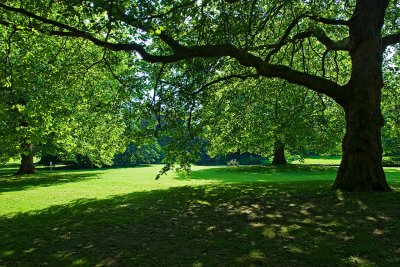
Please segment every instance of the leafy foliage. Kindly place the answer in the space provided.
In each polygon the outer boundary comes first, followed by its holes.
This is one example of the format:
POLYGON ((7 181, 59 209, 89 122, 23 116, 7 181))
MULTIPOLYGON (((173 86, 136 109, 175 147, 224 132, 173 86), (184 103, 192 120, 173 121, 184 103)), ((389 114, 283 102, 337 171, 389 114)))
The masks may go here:
POLYGON ((120 111, 120 85, 106 70, 105 64, 101 62, 105 52, 100 49, 90 46, 84 41, 65 40, 58 38, 50 38, 33 33, 17 32, 10 29, 2 32, 1 51, 1 61, 4 66, 1 70, 1 85, 2 89, 0 114, 1 120, 0 126, 1 144, 1 159, 5 161, 26 152, 23 144, 33 144, 37 154, 56 154, 65 159, 73 159, 74 155, 78 154, 90 157, 96 165, 111 162, 113 155, 123 147, 125 140, 122 136, 125 129, 123 117, 120 111))
POLYGON ((397 51, 391 50, 388 54, 385 64, 387 67, 387 71, 385 72, 385 76, 386 84, 384 89, 382 98, 383 98, 382 104, 383 114, 385 118, 385 125, 383 128, 383 141, 384 151, 387 153, 400 153, 400 112, 400 81, 399 76, 400 72, 399 67, 400 59, 400 55, 397 51))
POLYGON ((283 143, 290 153, 303 156, 311 152, 320 153, 338 153, 340 140, 344 132, 343 117, 336 104, 324 97, 308 90, 300 90, 284 82, 276 80, 267 81, 263 80, 248 80, 245 86, 240 82, 228 82, 219 90, 215 90, 214 99, 208 102, 204 108, 204 116, 209 122, 206 135, 210 142, 210 150, 214 155, 222 152, 226 153, 240 151, 254 153, 268 157, 273 154, 274 146, 277 142, 283 143))
POLYGON ((162 156, 161 148, 156 142, 155 144, 151 144, 139 146, 135 146, 134 144, 130 144, 126 149, 124 153, 119 154, 115 155, 113 162, 113 166, 131 166, 141 164, 160 163, 162 156))

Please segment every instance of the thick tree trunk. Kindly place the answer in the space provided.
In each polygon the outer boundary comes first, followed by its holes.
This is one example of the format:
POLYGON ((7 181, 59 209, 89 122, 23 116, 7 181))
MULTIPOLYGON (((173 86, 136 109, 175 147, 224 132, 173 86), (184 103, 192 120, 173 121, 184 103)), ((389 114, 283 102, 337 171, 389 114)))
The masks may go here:
POLYGON ((285 147, 283 143, 279 141, 276 141, 274 145, 274 154, 272 164, 277 165, 282 165, 287 164, 287 162, 285 156, 285 147))
POLYGON ((21 156, 21 162, 20 167, 16 175, 30 174, 34 174, 36 170, 33 162, 34 153, 33 152, 33 148, 32 144, 27 144, 29 145, 25 145, 26 149, 26 153, 23 153, 21 156))
POLYGON ((381 135, 380 130, 383 120, 379 108, 374 107, 375 111, 366 112, 365 107, 370 106, 365 104, 355 103, 350 107, 346 109, 346 134, 344 138, 342 146, 343 152, 343 157, 337 175, 335 182, 333 186, 336 188, 348 191, 388 191, 390 189, 386 181, 384 172, 382 166, 382 156, 381 135))
POLYGON ((348 191, 390 191, 382 166, 381 128, 384 122, 380 107, 381 97, 381 90, 383 86, 382 71, 382 45, 381 30, 388 0, 359 0, 350 24, 350 53, 352 61, 352 75, 347 88, 347 100, 342 105, 345 111, 346 119, 346 133, 342 144, 343 158, 333 187, 348 191))

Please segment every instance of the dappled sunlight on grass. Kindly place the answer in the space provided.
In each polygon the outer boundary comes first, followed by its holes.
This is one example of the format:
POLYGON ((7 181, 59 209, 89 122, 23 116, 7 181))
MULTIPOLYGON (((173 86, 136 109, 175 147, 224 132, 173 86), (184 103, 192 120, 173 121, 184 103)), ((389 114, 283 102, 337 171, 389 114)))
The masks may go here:
POLYGON ((5 192, 17 191, 31 189, 35 187, 42 187, 53 186, 65 183, 74 183, 86 180, 98 178, 100 172, 90 171, 72 171, 68 172, 43 172, 38 174, 34 174, 21 176, 8 175, 0 178, 0 193, 5 192))
POLYGON ((181 266, 255 266, 259 265, 292 266, 315 266, 322 265, 339 266, 400 265, 400 193, 399 170, 391 168, 387 178, 395 191, 390 193, 349 193, 333 190, 329 187, 334 179, 335 167, 295 166, 285 167, 194 167, 191 178, 186 179, 172 172, 158 180, 153 180, 161 166, 150 166, 142 168, 111 169, 41 172, 36 176, 12 177, 0 176, 0 249, 0 266, 181 266))
POLYGON ((39 265, 44 262, 51 266, 67 265, 98 266, 116 265, 121 266, 215 266, 223 264, 230 266, 270 265, 287 266, 298 264, 303 266, 328 265, 333 266, 373 264, 381 266, 382 260, 392 266, 400 264, 400 241, 397 237, 400 227, 400 187, 395 185, 395 193, 342 193, 340 200, 336 191, 329 189, 329 182, 317 182, 304 184, 244 184, 188 186, 145 192, 137 192, 101 200, 82 199, 68 204, 50 207, 33 214, 19 214, 11 218, 0 218, 0 235, 4 237, 0 242, 0 265, 39 265))
MULTIPOLYGON (((282 167, 268 166, 232 167, 214 167, 194 166, 189 179, 173 172, 163 176, 157 182, 154 178, 161 168, 160 164, 146 167, 131 168, 82 170, 69 170, 39 171, 37 175, 17 176, 11 176, 13 170, 5 169, 8 171, 0 175, 0 215, 12 216, 19 212, 34 212, 55 205, 62 205, 80 199, 102 199, 117 195, 168 188, 178 186, 213 184, 264 183, 266 187, 270 187, 269 195, 273 193, 272 184, 298 183, 308 183, 321 182, 326 185, 334 180, 336 169, 331 167, 291 165, 282 167)), ((399 182, 400 169, 391 167, 387 172, 388 182, 399 182)), ((342 198, 338 194, 338 199, 342 198)))
POLYGON ((343 261, 343 263, 347 263, 352 265, 365 266, 376 266, 376 264, 374 264, 371 262, 361 257, 355 256, 349 256, 348 258, 343 261))

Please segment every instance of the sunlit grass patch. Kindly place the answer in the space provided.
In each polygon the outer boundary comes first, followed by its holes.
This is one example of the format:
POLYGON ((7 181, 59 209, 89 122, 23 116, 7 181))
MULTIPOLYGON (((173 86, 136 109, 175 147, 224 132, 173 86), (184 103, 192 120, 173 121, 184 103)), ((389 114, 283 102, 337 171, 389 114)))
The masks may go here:
POLYGON ((309 157, 299 160, 294 160, 290 162, 293 164, 300 164, 311 165, 315 164, 328 165, 339 165, 341 160, 341 156, 315 156, 313 157, 309 157))

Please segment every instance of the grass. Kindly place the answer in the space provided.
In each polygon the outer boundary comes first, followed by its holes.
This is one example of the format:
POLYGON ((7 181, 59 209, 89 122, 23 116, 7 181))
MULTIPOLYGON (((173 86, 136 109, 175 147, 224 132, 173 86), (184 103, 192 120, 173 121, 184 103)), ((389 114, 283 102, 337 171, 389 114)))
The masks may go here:
MULTIPOLYGON (((341 161, 341 156, 333 155, 331 156, 310 156, 302 160, 300 160, 294 159, 288 161, 291 163, 296 164, 317 165, 335 166, 339 166, 339 165, 341 161)), ((400 159, 399 155, 396 155, 392 156, 384 156, 383 159, 383 166, 398 167, 400 167, 400 159)))
POLYGON ((204 184, 210 181, 192 181, 180 179, 176 179, 176 175, 171 173, 167 176, 163 176, 161 180, 155 181, 154 178, 162 166, 156 166, 144 167, 115 169, 73 170, 64 170, 44 171, 39 169, 39 173, 34 175, 28 175, 20 177, 12 175, 12 168, 6 169, 6 171, 0 172, 0 216, 5 216, 9 217, 16 213, 27 212, 35 212, 56 205, 62 205, 82 199, 102 199, 117 195, 138 192, 166 189, 177 186, 196 185, 204 184))
POLYGON ((341 160, 341 156, 323 156, 325 157, 319 156, 312 156, 305 158, 302 160, 301 161, 297 160, 292 161, 292 163, 297 164, 301 164, 320 165, 334 165, 338 166, 339 165, 341 160))
POLYGON ((154 177, 161 166, 152 166, 136 168, 69 171, 57 170, 51 171, 39 170, 38 176, 12 177, 13 166, 0 169, 0 266, 296 266, 400 266, 400 168, 386 168, 387 178, 394 191, 390 193, 343 193, 329 188, 335 176, 336 168, 310 165, 292 165, 287 167, 195 167, 189 181, 173 172, 155 182, 154 177))

